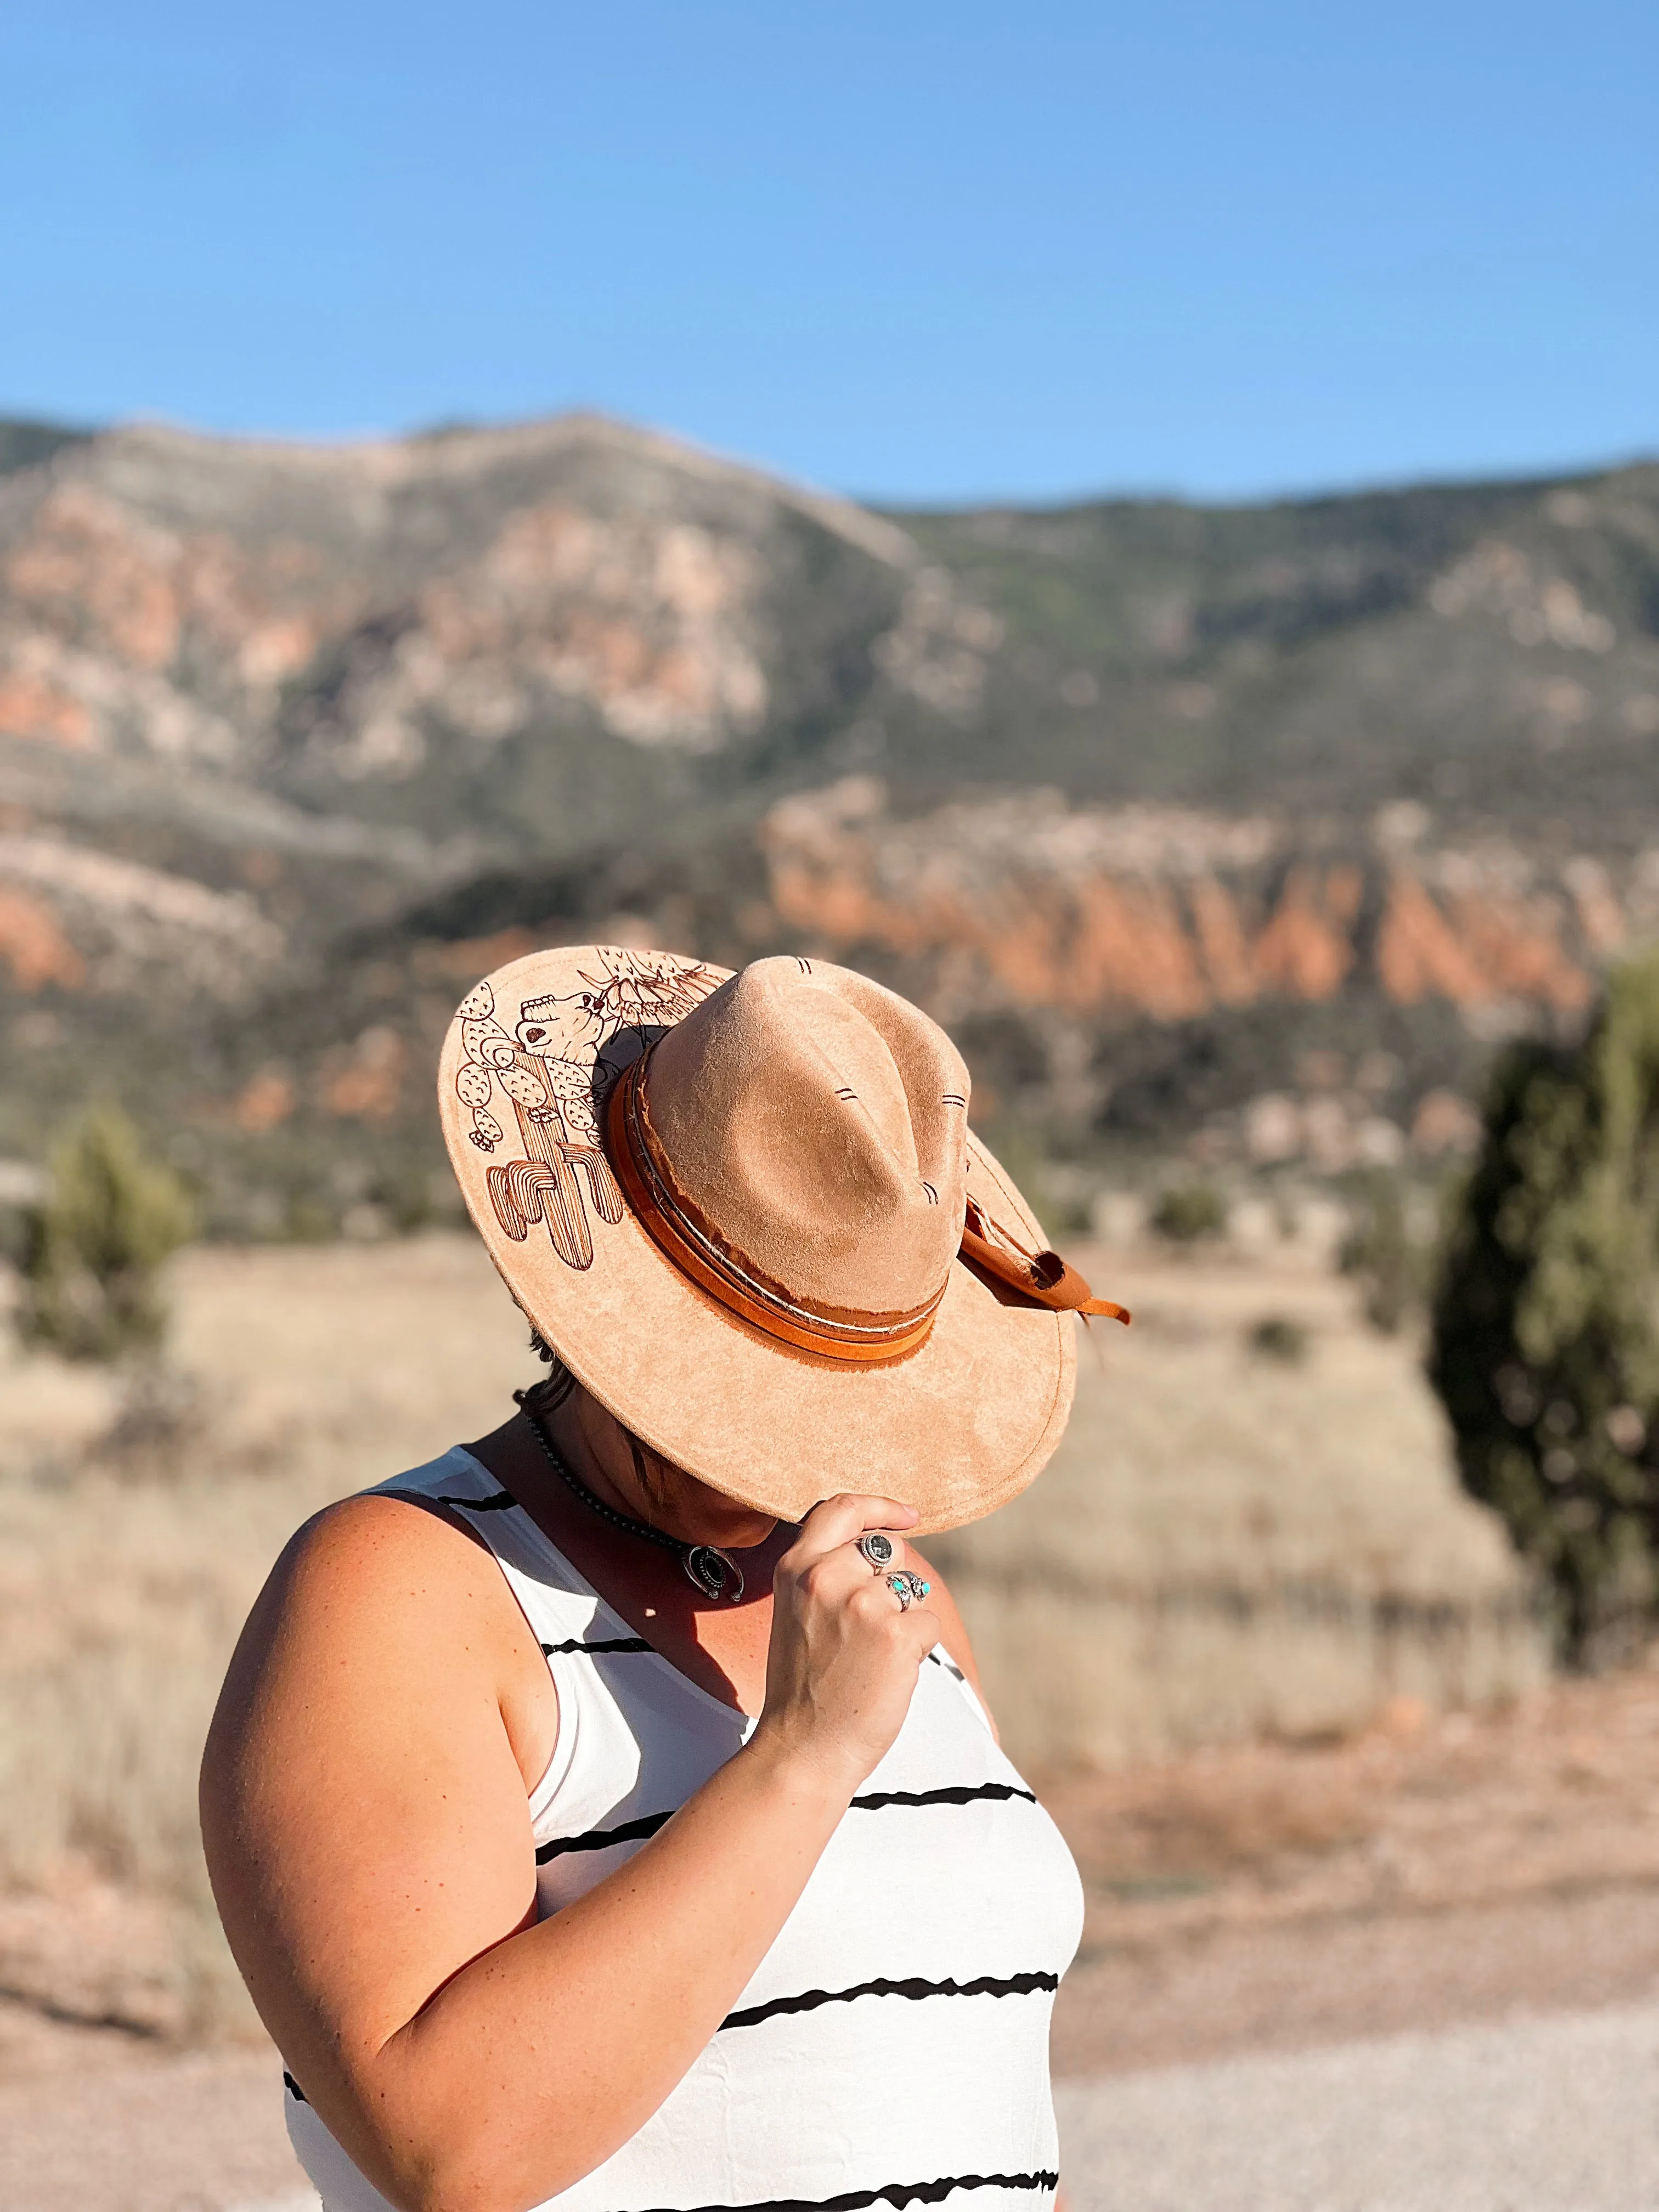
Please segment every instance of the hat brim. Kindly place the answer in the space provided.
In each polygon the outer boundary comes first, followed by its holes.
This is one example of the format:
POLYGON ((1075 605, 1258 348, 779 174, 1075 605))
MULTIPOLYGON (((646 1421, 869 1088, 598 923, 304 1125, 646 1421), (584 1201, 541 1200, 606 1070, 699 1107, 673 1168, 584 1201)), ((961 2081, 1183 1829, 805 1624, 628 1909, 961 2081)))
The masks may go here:
MULTIPOLYGON (((728 972, 663 954, 585 945, 537 952, 503 966, 469 994, 447 1035, 439 1071, 440 1111, 447 1142, 468 1210, 514 1300, 591 1395, 653 1450, 729 1498, 795 1523, 821 1498, 847 1491, 893 1497, 918 1510, 918 1534, 963 1525, 1007 1502, 1036 1478, 1058 1443, 1071 1408, 1076 1364, 1073 1317, 1019 1301, 957 1261, 927 1341, 912 1356, 884 1366, 851 1366, 792 1350, 743 1323, 680 1272, 629 1212, 594 1151, 580 1105, 530 1130, 501 1085, 524 1002, 557 1000, 577 1010, 559 1062, 603 1083, 728 972), (508 1171, 529 1145, 554 1165, 520 1171, 547 1184, 546 1209, 558 1228, 514 1202, 508 1171), (468 1103, 481 1094, 478 1067, 495 1076, 486 1109, 468 1103)), ((1040 1246, 1044 1234, 1011 1178, 969 1133, 968 1187, 993 1218, 1040 1246)))

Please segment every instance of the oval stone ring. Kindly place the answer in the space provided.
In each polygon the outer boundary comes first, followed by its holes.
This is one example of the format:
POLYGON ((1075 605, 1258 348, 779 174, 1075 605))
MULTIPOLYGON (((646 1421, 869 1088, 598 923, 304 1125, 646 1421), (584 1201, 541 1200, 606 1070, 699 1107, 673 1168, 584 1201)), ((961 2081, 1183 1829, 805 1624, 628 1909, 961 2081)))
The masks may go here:
POLYGON ((858 1539, 858 1547, 875 1573, 882 1573, 893 1565, 897 1556, 897 1548, 892 1537, 883 1530, 870 1530, 858 1539))
POLYGON ((931 1583, 908 1571, 898 1571, 886 1575, 885 1580, 899 1601, 902 1612, 908 1612, 912 1603, 922 1601, 930 1594, 931 1583))

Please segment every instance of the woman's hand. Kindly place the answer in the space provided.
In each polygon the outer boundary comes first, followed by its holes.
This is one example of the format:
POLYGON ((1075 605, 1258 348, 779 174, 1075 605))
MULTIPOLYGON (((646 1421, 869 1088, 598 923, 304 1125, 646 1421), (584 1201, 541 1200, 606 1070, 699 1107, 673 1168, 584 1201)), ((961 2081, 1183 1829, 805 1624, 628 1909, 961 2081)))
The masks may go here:
POLYGON ((922 1603, 902 1609, 885 1576, 905 1565, 904 1547, 897 1542, 890 1567, 877 1572, 856 1545, 864 1532, 878 1528, 893 1534, 916 1522, 915 1510, 890 1498, 843 1494, 815 1505, 775 1570, 765 1705, 756 1735, 811 1762, 852 1792, 866 1778, 896 1739, 908 1710, 921 1663, 939 1638, 939 1620, 922 1603))

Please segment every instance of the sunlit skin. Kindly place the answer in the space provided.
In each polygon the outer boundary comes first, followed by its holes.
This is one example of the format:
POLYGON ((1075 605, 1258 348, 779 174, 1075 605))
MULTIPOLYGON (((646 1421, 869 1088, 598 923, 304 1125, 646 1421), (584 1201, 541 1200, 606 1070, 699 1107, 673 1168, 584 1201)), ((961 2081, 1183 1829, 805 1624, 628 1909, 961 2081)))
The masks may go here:
POLYGON ((516 1418, 467 1448, 522 1503, 568 1558, 635 1628, 702 1686, 745 1711, 757 1712, 763 1700, 773 1571, 796 1531, 772 1517, 728 1498, 642 1446, 643 1480, 625 1431, 591 1395, 580 1389, 543 1417, 543 1425, 565 1463, 593 1494, 613 1509, 689 1542, 715 1545, 737 1560, 745 1578, 744 1601, 713 1606, 694 1588, 676 1556, 614 1529, 582 1504, 554 1471, 525 1419, 516 1418))
POLYGON ((648 1452, 637 1468, 627 1435, 598 1402, 579 1389, 547 1419, 556 1446, 580 1480, 618 1511, 736 1556, 749 1582, 741 1604, 712 1603, 690 1584, 676 1554, 606 1525, 556 1475, 522 1416, 470 1448, 637 1632, 705 1690, 760 1719, 748 1741, 625 1866, 549 1920, 535 1920, 535 1870, 526 1800, 557 1741, 557 1702, 545 1662, 492 1557, 452 1519, 404 1500, 358 1497, 322 1513, 293 1539, 255 1607, 230 1668, 204 1759, 201 1808, 210 1869, 231 1944, 267 2025, 320 2117, 366 2175, 405 2212, 521 2212, 587 2174, 644 2124, 708 2043, 782 1926, 853 1796, 898 1733, 926 1651, 941 1640, 971 1677, 973 1658, 950 1597, 918 1554, 898 1548, 934 1584, 928 1601, 905 1613, 855 1547, 866 1528, 907 1529, 916 1516, 890 1498, 842 1496, 817 1505, 797 1529, 737 1504, 648 1452))

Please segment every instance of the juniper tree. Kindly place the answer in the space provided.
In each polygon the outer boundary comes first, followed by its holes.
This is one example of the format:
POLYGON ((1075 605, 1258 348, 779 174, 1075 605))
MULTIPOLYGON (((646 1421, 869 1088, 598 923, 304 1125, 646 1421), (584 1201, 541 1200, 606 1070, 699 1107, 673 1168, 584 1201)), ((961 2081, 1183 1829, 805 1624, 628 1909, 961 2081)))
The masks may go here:
POLYGON ((186 1192, 169 1167, 147 1155, 131 1121, 112 1104, 93 1109, 69 1133, 52 1154, 48 1194, 26 1223, 21 1262, 23 1285, 17 1323, 23 1340, 46 1345, 71 1358, 111 1360, 155 1350, 165 1333, 167 1313, 159 1279, 161 1263, 194 1233, 194 1212, 186 1192))
POLYGON ((1432 1311, 1430 1374, 1451 1419, 1464 1486, 1497 1510, 1552 1593, 1563 1650, 1580 1663, 1617 1655, 1648 1633, 1659 1606, 1659 956, 1617 970, 1588 1037, 1575 1049, 1529 1042, 1510 1048, 1493 1072, 1480 1155, 1449 1216, 1432 1311))

